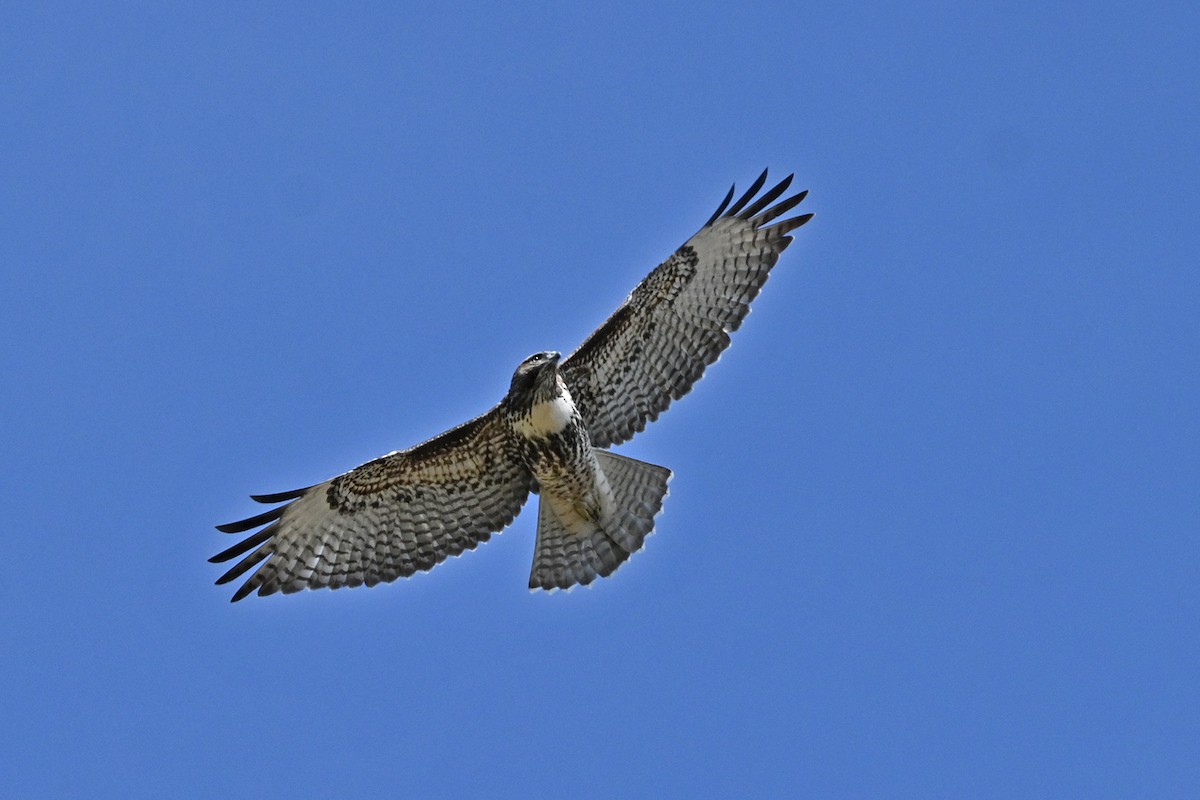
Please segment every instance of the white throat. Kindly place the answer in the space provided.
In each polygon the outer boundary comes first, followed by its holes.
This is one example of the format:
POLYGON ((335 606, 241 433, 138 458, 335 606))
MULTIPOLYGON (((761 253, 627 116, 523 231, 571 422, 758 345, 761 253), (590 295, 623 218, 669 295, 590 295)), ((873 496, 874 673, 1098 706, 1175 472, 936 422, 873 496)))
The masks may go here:
POLYGON ((516 425, 518 432, 529 437, 543 437, 561 432, 570 423, 575 409, 573 401, 567 389, 562 386, 562 394, 549 401, 536 402, 532 407, 529 417, 519 420, 516 425))

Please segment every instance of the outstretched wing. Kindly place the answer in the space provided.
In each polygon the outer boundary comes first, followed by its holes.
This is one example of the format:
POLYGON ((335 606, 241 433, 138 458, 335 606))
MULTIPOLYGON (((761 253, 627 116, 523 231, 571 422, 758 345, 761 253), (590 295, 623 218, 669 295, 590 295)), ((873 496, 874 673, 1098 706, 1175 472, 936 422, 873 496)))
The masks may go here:
POLYGON ((685 395, 730 342, 729 334, 739 327, 781 253, 793 240, 787 234, 807 222, 811 213, 774 222, 801 202, 808 192, 801 192, 772 205, 789 188, 791 175, 755 200, 766 179, 766 170, 732 207, 733 187, 705 226, 643 280, 614 314, 562 363, 561 371, 586 424, 594 447, 607 447, 629 439, 668 407, 671 401, 685 395))
POLYGON ((389 454, 316 486, 285 493, 252 497, 263 503, 292 502, 243 521, 217 527, 225 533, 242 533, 264 525, 263 529, 209 560, 216 563, 246 556, 216 582, 226 584, 259 567, 231 598, 236 602, 257 589, 259 596, 308 588, 372 585, 430 569, 450 556, 462 554, 512 522, 530 493, 532 476, 522 462, 498 406, 487 413, 414 448, 389 454))

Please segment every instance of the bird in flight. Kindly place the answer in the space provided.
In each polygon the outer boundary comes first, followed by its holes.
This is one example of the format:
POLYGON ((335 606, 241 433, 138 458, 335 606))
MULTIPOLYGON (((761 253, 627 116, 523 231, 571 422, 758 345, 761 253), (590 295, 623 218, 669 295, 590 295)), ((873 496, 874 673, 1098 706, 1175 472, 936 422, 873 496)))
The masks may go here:
POLYGON ((674 401, 685 395, 730 342, 794 231, 809 220, 811 213, 780 220, 806 197, 803 191, 780 200, 792 182, 791 175, 761 195, 767 171, 733 204, 734 187, 702 228, 654 270, 633 291, 618 309, 567 358, 552 350, 533 354, 517 367, 506 396, 489 411, 413 448, 390 453, 324 482, 304 489, 250 497, 275 509, 217 528, 230 535, 258 531, 209 559, 216 564, 242 558, 215 582, 225 584, 251 574, 231 598, 235 602, 256 591, 261 596, 305 589, 371 586, 423 571, 475 547, 512 522, 532 491, 540 496, 530 589, 565 589, 609 575, 643 546, 665 497, 671 470, 607 451, 641 431, 674 401))

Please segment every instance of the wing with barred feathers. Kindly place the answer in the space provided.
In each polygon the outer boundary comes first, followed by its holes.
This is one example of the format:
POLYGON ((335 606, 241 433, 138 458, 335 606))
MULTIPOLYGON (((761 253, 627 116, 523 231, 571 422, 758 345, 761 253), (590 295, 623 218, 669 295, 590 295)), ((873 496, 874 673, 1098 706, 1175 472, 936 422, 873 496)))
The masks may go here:
POLYGON ((792 175, 755 199, 766 180, 766 170, 732 207, 733 188, 705 226, 643 280, 614 314, 562 363, 561 371, 586 424, 594 447, 607 447, 628 440, 669 406, 670 402, 685 395, 730 342, 729 334, 739 327, 781 253, 793 240, 788 234, 811 219, 810 213, 775 222, 801 202, 808 192, 802 192, 775 203, 791 184, 792 175))
POLYGON ((258 567, 231 599, 236 602, 256 590, 261 595, 312 588, 372 585, 430 569, 447 558, 471 549, 513 521, 531 490, 532 476, 521 461, 499 405, 487 413, 411 449, 389 454, 316 486, 285 493, 252 497, 263 503, 291 502, 246 520, 217 527, 225 533, 243 533, 264 525, 258 532, 209 560, 218 563, 245 556, 216 583, 225 584, 258 567))

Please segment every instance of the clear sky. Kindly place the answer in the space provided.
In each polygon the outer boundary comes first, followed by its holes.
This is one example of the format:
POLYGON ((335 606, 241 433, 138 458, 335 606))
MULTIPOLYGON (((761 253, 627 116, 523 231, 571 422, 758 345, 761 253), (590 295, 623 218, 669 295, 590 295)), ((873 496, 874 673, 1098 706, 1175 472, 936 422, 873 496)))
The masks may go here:
POLYGON ((0 795, 7 797, 1200 797, 1200 372, 1197 355, 1200 80, 1196 4, 890 3, 493 4, 36 3, 5 3, 0 11, 0 422, 4 558, 0 582, 0 795), (229 601, 207 557, 232 543, 212 526, 260 511, 246 495, 305 486, 437 433, 492 406, 529 352, 573 349, 651 268, 701 226, 733 181, 745 186, 766 166, 808 188, 811 212, 730 349, 693 392, 620 452, 673 468, 671 492, 649 545, 610 579, 566 595, 527 592, 535 515, 432 573, 378 588, 229 601))

